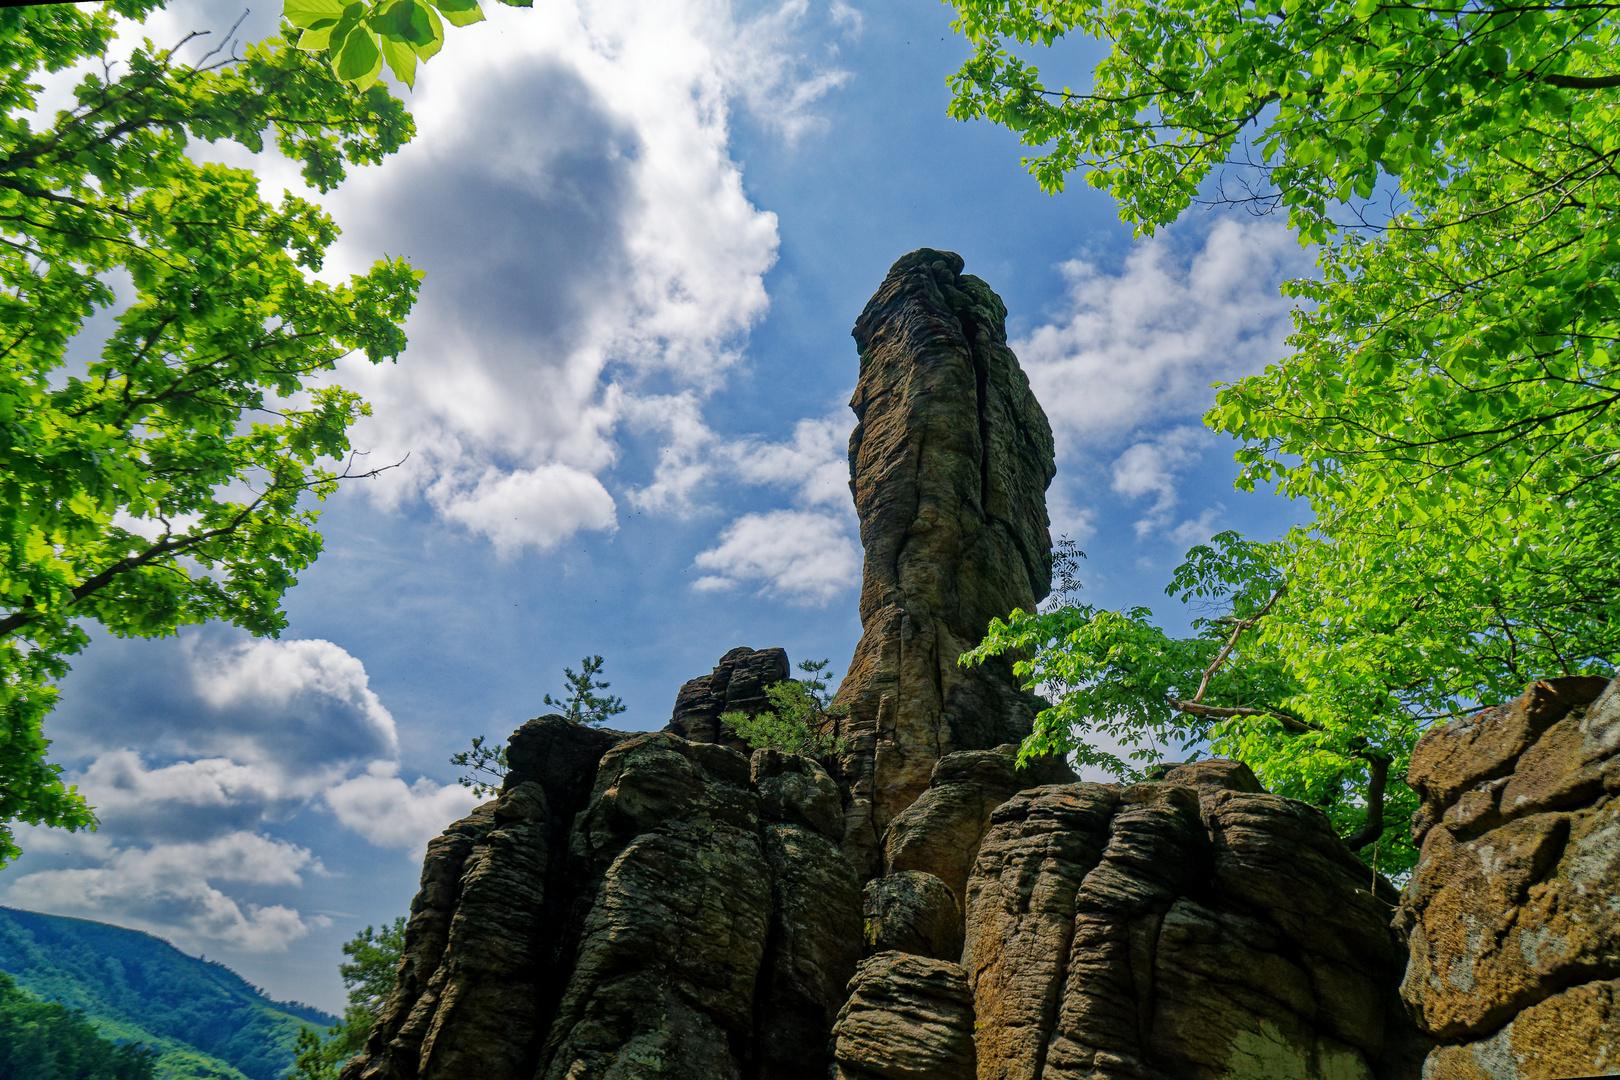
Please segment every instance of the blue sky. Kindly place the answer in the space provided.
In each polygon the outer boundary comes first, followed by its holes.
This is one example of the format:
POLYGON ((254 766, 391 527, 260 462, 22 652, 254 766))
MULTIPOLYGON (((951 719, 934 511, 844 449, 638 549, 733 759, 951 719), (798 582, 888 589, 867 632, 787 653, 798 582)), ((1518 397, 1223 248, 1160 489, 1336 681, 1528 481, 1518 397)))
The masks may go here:
MULTIPOLYGON (((922 245, 957 251, 1007 302, 1010 337, 1058 434, 1059 473, 1049 494, 1055 531, 1080 541, 1091 602, 1169 608, 1161 589, 1185 548, 1224 528, 1276 536, 1297 512, 1277 498, 1232 491, 1231 445, 1200 428, 1215 382, 1256 370, 1281 355, 1288 314, 1277 284, 1308 269, 1308 257, 1278 221, 1202 210, 1150 241, 1134 242, 1107 197, 1082 185, 1050 198, 1022 170, 1017 140, 997 127, 949 120, 945 80, 967 53, 936 1, 546 0, 527 12, 488 5, 489 22, 456 31, 404 96, 420 127, 415 143, 322 199, 345 231, 327 271, 342 276, 388 251, 428 273, 397 365, 345 364, 339 378, 374 404, 354 438, 373 463, 406 462, 379 480, 349 486, 324 509, 325 554, 285 599, 291 626, 277 642, 210 625, 159 642, 96 638, 64 683, 52 754, 101 810, 97 834, 20 829, 25 856, 0 872, 0 903, 136 926, 228 964, 276 996, 340 1008, 339 943, 408 909, 425 840, 473 805, 446 759, 476 734, 502 738, 562 689, 562 667, 599 653, 630 730, 662 727, 679 686, 736 645, 785 647, 793 660, 829 658, 840 675, 858 637, 859 551, 844 459, 857 361, 848 329, 894 259, 922 245)), ((177 2, 141 30, 160 42, 231 25, 240 6, 177 2)), ((202 146, 198 155, 255 167, 269 196, 299 184, 287 162, 202 146)), ((1083 84, 1096 50, 1082 41, 1040 58, 1059 83, 1083 84)), ((267 0, 240 31, 249 41, 268 33, 278 2, 267 0)), ((79 346, 93 348, 105 316, 89 324, 79 346)))

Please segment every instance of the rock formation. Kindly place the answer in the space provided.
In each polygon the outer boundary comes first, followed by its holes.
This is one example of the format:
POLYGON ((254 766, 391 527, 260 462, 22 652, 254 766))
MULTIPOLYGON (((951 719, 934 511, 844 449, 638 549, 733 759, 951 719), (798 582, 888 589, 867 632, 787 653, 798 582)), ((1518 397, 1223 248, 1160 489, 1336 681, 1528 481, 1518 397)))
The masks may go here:
POLYGON ((1577 677, 1536 681, 1518 701, 1437 727, 1418 741, 1407 780, 1423 799, 1412 830, 1420 855, 1396 922, 1409 936, 1410 959, 1401 994, 1423 1028, 1441 1042, 1429 1057, 1425 1077, 1512 1080, 1610 1073, 1620 1068, 1620 847, 1620 680, 1577 677))
POLYGON ((1397 895, 1351 855, 1316 808, 1265 793, 1246 767, 1221 760, 1174 766, 1135 786, 1078 783, 1061 761, 1014 765, 1039 700, 1022 693, 1005 660, 964 670, 955 661, 996 616, 1033 605, 1048 589, 1045 487, 1052 474, 1051 432, 1003 338, 1001 302, 952 255, 923 249, 899 261, 855 327, 862 363, 850 462, 867 555, 861 602, 863 637, 839 696, 850 750, 827 762, 765 749, 746 755, 719 715, 765 708, 765 688, 790 672, 782 650, 732 649, 711 674, 684 684, 664 732, 627 735, 540 717, 513 733, 502 792, 429 844, 394 994, 346 1080, 1416 1080, 1430 1046, 1401 1004, 1401 979, 1441 1063, 1494 1061, 1566 1023, 1586 1032, 1613 1031, 1617 951, 1610 897, 1619 824, 1610 808, 1620 707, 1584 682, 1550 682, 1496 719, 1430 737, 1412 761, 1424 799, 1424 858, 1402 914, 1423 952, 1410 969, 1390 921, 1397 895))
POLYGON ((751 716, 768 710, 771 706, 765 693, 768 687, 791 676, 787 654, 780 647, 758 650, 740 647, 728 651, 709 675, 689 680, 678 691, 671 721, 663 730, 693 741, 719 743, 746 754, 749 749, 729 727, 720 723, 720 715, 739 710, 751 716))
POLYGON ((973 998, 963 970, 958 964, 899 952, 883 952, 863 961, 849 988, 849 997, 840 1012, 834 1033, 836 1068, 832 1080, 973 1080, 975 1076, 973 998))
POLYGON ((1050 590, 1049 527, 1044 493, 1055 472, 1051 427, 1006 341, 1004 304, 980 278, 962 274, 963 260, 954 253, 922 249, 898 259, 853 328, 860 355, 860 378, 851 404, 858 422, 850 441, 851 480, 865 554, 860 606, 863 635, 836 699, 850 711, 839 730, 854 746, 841 765, 850 793, 845 849, 865 877, 880 873, 881 838, 891 819, 926 790, 935 761, 954 750, 985 749, 1022 740, 1041 704, 1020 690, 1006 657, 964 670, 956 658, 981 639, 991 618, 1033 607, 1050 590))
POLYGON ((995 808, 1022 789, 1049 783, 1074 781, 1074 774, 1062 760, 1041 760, 1022 770, 1016 767, 1017 745, 1008 744, 991 751, 959 751, 941 758, 933 769, 928 790, 893 818, 884 836, 884 869, 889 872, 915 870, 928 872, 946 885, 960 908, 965 902, 967 880, 995 808))
POLYGON ((965 965, 977 1007, 980 1079, 1211 1080, 1222 1078, 1414 1077, 1423 1048, 1393 993, 1404 964, 1399 942, 1387 927, 1395 891, 1361 867, 1315 807, 1263 793, 1245 767, 1213 762, 1171 770, 1164 780, 1125 787, 1085 783, 1037 788, 1018 794, 995 810, 968 884, 965 965))
POLYGON ((809 759, 764 750, 748 759, 726 748, 662 733, 630 737, 549 717, 530 722, 514 736, 502 796, 456 824, 430 846, 408 929, 398 986, 362 1055, 345 1068, 343 1080, 549 1080, 653 1076, 702 1080, 741 1077, 823 1080, 829 1068, 828 1034, 862 951, 860 886, 837 846, 843 827, 837 789, 824 769, 809 759), (569 761, 585 767, 566 777, 555 776, 569 761))

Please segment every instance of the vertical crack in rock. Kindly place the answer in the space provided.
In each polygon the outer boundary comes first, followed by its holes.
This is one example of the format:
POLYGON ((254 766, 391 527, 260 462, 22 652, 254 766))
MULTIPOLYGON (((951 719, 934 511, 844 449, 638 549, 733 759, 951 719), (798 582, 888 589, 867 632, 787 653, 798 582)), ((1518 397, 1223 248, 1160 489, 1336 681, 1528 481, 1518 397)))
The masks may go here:
POLYGON ((1247 1080, 1252 1077, 1330 1077, 1360 1080, 1416 1080, 1426 1045, 1398 1005, 1400 945, 1386 925, 1388 901, 1369 894, 1365 872, 1315 807, 1263 793, 1248 770, 1227 761, 1170 768, 1164 780, 1125 787, 1087 783, 1044 786, 1020 792, 995 810, 969 879, 964 964, 975 996, 978 1080, 1247 1080))
POLYGON ((851 405, 859 422, 850 440, 851 483, 866 553, 860 607, 864 633, 836 699, 850 711, 837 727, 853 748, 838 763, 848 791, 844 850, 864 879, 881 873, 881 838, 892 820, 928 788, 934 763, 955 750, 985 750, 1024 739, 1042 702, 1021 690, 1006 656, 964 670, 956 659, 981 640, 991 618, 1034 607, 1049 589, 1049 535, 1044 493, 1055 472, 1051 428, 1005 340, 1005 308, 987 284, 962 272, 962 258, 952 253, 922 249, 898 260, 854 326, 862 371, 851 405))

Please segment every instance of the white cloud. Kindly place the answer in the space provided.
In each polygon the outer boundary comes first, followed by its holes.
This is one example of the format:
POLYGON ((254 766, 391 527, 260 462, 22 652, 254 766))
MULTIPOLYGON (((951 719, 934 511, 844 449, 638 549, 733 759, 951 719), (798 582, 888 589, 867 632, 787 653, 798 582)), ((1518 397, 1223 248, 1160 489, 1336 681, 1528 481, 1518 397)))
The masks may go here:
POLYGON ((1053 424, 1061 458, 1112 448, 1139 428, 1195 420, 1214 402, 1210 384, 1254 372, 1284 355, 1291 302, 1277 292, 1282 279, 1309 273, 1309 257, 1281 222, 1223 219, 1210 228, 1201 248, 1188 257, 1180 254, 1173 241, 1162 236, 1135 245, 1117 276, 1079 258, 1059 267, 1068 281, 1068 304, 1057 320, 1011 342, 1053 424))
POLYGON ((829 18, 834 25, 842 28, 847 38, 851 40, 858 40, 864 29, 864 13, 843 0, 832 0, 829 9, 829 18))
POLYGON ((1143 537, 1162 530, 1170 521, 1178 501, 1176 474, 1180 468, 1196 461, 1213 440, 1207 431, 1199 427, 1182 426, 1174 428, 1154 439, 1136 443, 1125 450, 1113 463, 1111 487, 1114 491, 1133 499, 1153 494, 1155 501, 1145 515, 1135 523, 1136 536, 1143 537))
POLYGON ((426 841, 476 802, 469 792, 421 778, 410 784, 400 778, 394 719, 372 689, 362 661, 330 641, 247 639, 218 629, 186 632, 179 649, 147 642, 97 643, 121 659, 77 674, 54 726, 55 753, 86 763, 65 775, 96 809, 102 825, 96 834, 29 829, 24 862, 3 881, 5 902, 139 926, 193 948, 281 951, 323 920, 300 912, 285 898, 311 873, 324 873, 311 850, 268 835, 266 827, 309 811, 331 810, 340 825, 379 847, 411 847, 415 857, 426 841), (254 903, 250 890, 278 888, 277 903, 254 903), (106 723, 103 703, 122 702, 117 724, 106 723))
POLYGON ((341 823, 376 846, 405 848, 415 854, 423 849, 428 840, 440 833, 452 821, 464 816, 480 801, 470 790, 458 785, 439 785, 422 776, 409 786, 401 778, 378 771, 351 778, 330 788, 323 798, 341 823))
POLYGON ((220 945, 248 952, 282 951, 325 920, 321 917, 306 918, 284 905, 256 905, 237 901, 213 885, 215 881, 254 885, 300 885, 305 873, 323 871, 309 850, 255 833, 235 832, 200 843, 173 843, 100 850, 100 866, 34 872, 13 879, 5 896, 8 902, 22 907, 99 918, 115 918, 120 924, 137 926, 169 938, 184 946, 220 945))
POLYGON ((510 473, 488 468, 472 489, 455 485, 446 473, 427 489, 428 500, 447 518, 491 539, 499 555, 507 558, 528 545, 548 550, 581 529, 612 531, 616 526, 615 501, 599 480, 588 472, 554 463, 510 473))
POLYGON ((860 557, 843 521, 822 512, 777 510, 764 513, 747 514, 731 523, 720 536, 718 545, 697 555, 695 566, 713 573, 698 580, 693 586, 705 592, 758 581, 761 594, 804 604, 824 604, 859 583, 860 557))
POLYGON ((309 696, 348 706, 351 716, 375 738, 386 753, 397 752, 397 734, 393 718, 370 687, 363 663, 335 643, 320 639, 250 639, 230 648, 204 653, 195 646, 200 638, 191 638, 192 678, 199 697, 218 711, 245 703, 284 705, 309 696))
MULTIPOLYGON (((611 531, 616 521, 615 489, 607 477, 626 437, 668 439, 652 484, 631 493, 641 508, 683 514, 702 466, 684 466, 702 429, 702 404, 738 362, 747 333, 769 307, 763 277, 777 259, 777 216, 751 204, 729 150, 731 110, 740 104, 789 141, 819 126, 814 104, 848 77, 808 61, 802 47, 808 0, 790 0, 744 16, 727 0, 562 0, 523 11, 489 5, 487 22, 452 32, 409 98, 418 137, 383 166, 358 170, 338 193, 322 198, 346 230, 331 271, 362 270, 381 250, 403 253, 428 274, 407 330, 412 343, 397 365, 376 368, 357 357, 344 362, 339 380, 371 401, 375 412, 354 433, 375 463, 405 462, 361 489, 387 508, 423 497, 444 519, 490 540, 502 554, 553 547, 578 531, 611 531)), ((284 163, 265 187, 299 186, 284 163)))

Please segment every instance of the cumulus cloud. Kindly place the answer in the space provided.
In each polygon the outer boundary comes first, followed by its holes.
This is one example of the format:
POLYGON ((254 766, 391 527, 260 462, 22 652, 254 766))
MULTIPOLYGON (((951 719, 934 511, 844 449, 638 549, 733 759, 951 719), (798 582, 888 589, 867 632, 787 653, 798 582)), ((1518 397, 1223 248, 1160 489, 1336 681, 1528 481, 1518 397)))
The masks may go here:
POLYGON ((309 849, 270 836, 266 829, 302 813, 323 813, 375 846, 414 849, 474 804, 471 792, 420 777, 408 785, 400 776, 394 719, 372 689, 363 662, 329 640, 243 640, 232 630, 185 631, 179 649, 150 641, 100 642, 74 677, 53 724, 54 755, 82 763, 65 775, 96 809, 102 825, 95 835, 29 829, 26 861, 6 877, 5 902, 133 924, 194 947, 278 952, 322 922, 287 903, 256 904, 241 890, 295 889, 321 866, 309 849), (107 723, 106 703, 117 703, 117 723, 107 723))
POLYGON ((825 604, 859 582, 860 557, 843 521, 828 514, 812 511, 777 510, 744 515, 730 524, 720 536, 718 545, 697 555, 695 566, 713 572, 698 579, 694 587, 702 591, 724 590, 743 584, 760 583, 760 594, 806 604, 825 604))
POLYGON ((615 501, 600 481, 590 473, 555 462, 508 473, 489 467, 472 488, 457 487, 444 474, 428 488, 428 496, 446 518, 489 538, 500 556, 509 557, 528 545, 549 549, 579 530, 612 531, 616 526, 615 501))
POLYGON ((13 880, 5 896, 8 902, 23 907, 95 918, 110 918, 175 939, 183 947, 222 945, 248 952, 282 951, 325 921, 321 915, 307 918, 285 905, 257 905, 236 900, 214 885, 214 881, 253 885, 299 885, 307 872, 322 872, 319 863, 307 849, 261 835, 237 831, 204 842, 103 849, 93 867, 38 871, 13 880))
POLYGON ((1075 258, 1059 267, 1068 283, 1067 304, 1056 319, 1012 343, 1053 425, 1062 457, 1115 447, 1139 428, 1196 419, 1211 403, 1210 384, 1253 372, 1284 354, 1291 302, 1277 293, 1281 280, 1309 272, 1309 257, 1281 222, 1225 219, 1215 223, 1196 252, 1183 256, 1174 241, 1162 235, 1134 246, 1119 274, 1109 274, 1095 262, 1075 258))
POLYGON ((359 357, 344 362, 339 380, 372 401, 374 413, 354 434, 376 462, 405 462, 364 489, 386 507, 423 499, 447 521, 492 542, 501 554, 554 547, 578 531, 612 531, 616 520, 615 468, 626 440, 665 439, 656 477, 625 477, 640 509, 687 513, 689 461, 704 402, 740 360, 748 331, 768 309, 763 277, 777 259, 777 217, 751 204, 728 150, 731 111, 740 105, 791 140, 816 127, 815 103, 848 76, 807 61, 799 42, 809 10, 806 0, 789 0, 746 15, 722 0, 679 0, 651 6, 631 0, 565 0, 526 11, 490 6, 487 22, 454 32, 423 74, 411 102, 419 137, 383 166, 358 171, 327 203, 346 230, 333 270, 358 270, 383 250, 407 255, 427 276, 407 328, 411 344, 396 367, 374 368, 359 357))
POLYGON ((440 785, 422 776, 409 786, 397 776, 379 770, 343 781, 327 790, 323 798, 341 823, 376 846, 403 848, 415 852, 420 850, 451 821, 465 815, 478 801, 471 791, 459 785, 440 785))

